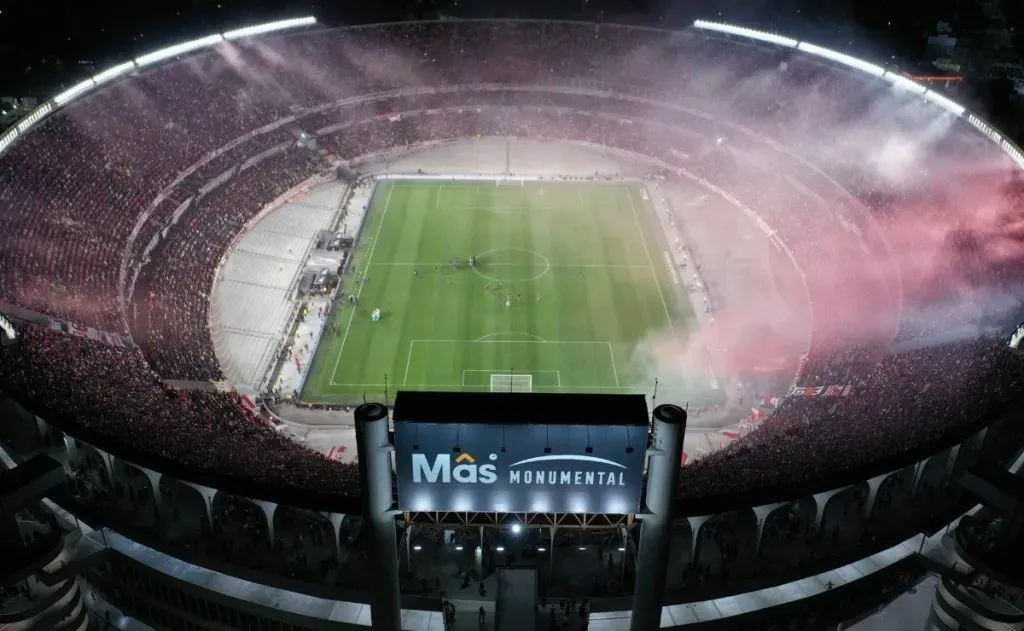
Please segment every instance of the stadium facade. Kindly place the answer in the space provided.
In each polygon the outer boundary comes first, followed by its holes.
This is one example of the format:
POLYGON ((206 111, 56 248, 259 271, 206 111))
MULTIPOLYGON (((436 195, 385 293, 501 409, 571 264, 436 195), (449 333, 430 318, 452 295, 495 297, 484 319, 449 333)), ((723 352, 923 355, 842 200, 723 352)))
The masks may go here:
MULTIPOLYGON (((269 454, 263 454, 256 478, 229 473, 230 445, 215 463, 126 442, 117 428, 51 415, 30 393, 6 383, 5 466, 15 472, 33 463, 23 457, 45 451, 70 470, 75 481, 35 491, 62 534, 61 542, 4 577, 5 587, 25 580, 34 595, 52 588, 54 568, 72 568, 59 575, 62 597, 84 586, 131 618, 156 628, 352 628, 371 625, 397 629, 443 629, 442 592, 463 608, 483 603, 490 618, 498 611, 502 592, 491 575, 495 566, 526 564, 543 576, 542 597, 550 601, 587 598, 591 628, 628 628, 650 628, 711 627, 788 625, 791 629, 835 627, 886 601, 921 577, 919 557, 944 548, 943 532, 978 502, 956 482, 982 460, 1007 469, 1018 466, 1020 392, 945 431, 807 480, 784 476, 765 484, 736 480, 736 492, 707 492, 684 473, 680 487, 650 483, 679 475, 675 456, 666 472, 649 463, 644 489, 623 477, 621 486, 643 498, 640 508, 531 511, 526 507, 392 505, 392 440, 380 413, 363 425, 358 493, 331 491, 329 483, 305 488, 269 454), (438 589, 428 584, 429 567, 447 562, 463 568, 468 557, 480 599, 457 595, 436 576, 438 589), (564 564, 590 568, 593 583, 574 583, 564 564)), ((5 297, 25 308, 4 310, 16 327, 43 327, 111 348, 144 347, 153 366, 168 362, 157 350, 168 336, 144 340, 145 327, 128 325, 134 288, 158 242, 173 235, 191 200, 227 183, 270 151, 285 154, 296 144, 309 151, 308 138, 294 139, 291 126, 314 130, 320 144, 341 131, 345 168, 365 166, 359 157, 479 134, 516 135, 528 129, 515 112, 534 108, 554 112, 567 140, 619 141, 623 150, 641 154, 646 141, 621 130, 626 125, 666 131, 660 116, 704 118, 681 106, 677 95, 564 69, 541 82, 528 65, 548 58, 544 49, 527 54, 519 69, 473 69, 464 76, 433 75, 438 85, 386 86, 404 79, 369 75, 329 103, 290 107, 274 102, 259 116, 240 115, 243 124, 259 122, 225 143, 202 147, 202 158, 161 179, 137 218, 117 224, 125 240, 98 262, 108 286, 87 285, 55 272, 69 294, 95 289, 97 301, 71 313, 47 313, 37 292, 5 297), (185 200, 173 193, 197 171, 206 177, 185 200), (615 124, 622 135, 594 140, 596 127, 615 124), (650 109, 654 123, 635 113, 639 103, 650 109), (449 129, 429 122, 452 116, 449 129)), ((710 50, 775 66, 781 61, 836 75, 844 90, 897 91, 915 107, 949 119, 964 152, 1024 165, 1019 150, 978 118, 936 92, 919 87, 896 73, 807 43, 735 27, 702 23, 685 33, 574 23, 484 21, 315 30, 248 40, 262 29, 218 35, 129 62, 57 96, 0 139, 5 169, 29 169, 35 139, 62 117, 103 111, 114 90, 177 81, 176 73, 225 46, 250 47, 254 57, 272 58, 274 44, 290 52, 313 49, 326 39, 351 37, 352 51, 371 41, 397 46, 407 38, 448 39, 455 30, 465 43, 554 39, 627 52, 639 41, 702 56, 710 50)), ((20 628, 56 628, 52 610, 16 609, 5 619, 20 628)), ((84 624, 80 603, 60 613, 62 629, 84 624)), ((673 166, 670 152, 657 151, 669 174, 695 168, 691 161, 673 166)), ((289 186, 315 176, 316 168, 288 163, 295 171, 289 186)), ((800 382, 793 390, 824 391, 829 383, 800 382)), ((26 519, 8 519, 5 525, 19 530, 38 527, 26 519)), ((26 508, 4 498, 4 518, 26 508)), ((399 490, 416 475, 397 466, 399 490)), ((522 456, 521 460, 551 455, 547 445, 522 456)), ((116 176, 126 183, 141 175, 128 167, 116 176)), ((440 476, 436 457, 419 470, 440 476)), ((756 449, 756 432, 735 451, 756 449)), ((647 457, 662 450, 655 433, 647 457)), ((191 379, 217 377, 197 368, 191 379)))

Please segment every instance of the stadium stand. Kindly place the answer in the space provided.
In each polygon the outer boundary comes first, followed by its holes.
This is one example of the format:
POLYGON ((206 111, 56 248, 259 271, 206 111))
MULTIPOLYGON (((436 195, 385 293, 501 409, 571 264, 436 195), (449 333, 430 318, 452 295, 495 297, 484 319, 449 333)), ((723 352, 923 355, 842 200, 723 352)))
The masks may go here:
MULTIPOLYGON (((683 108, 694 101, 636 69, 686 57, 677 86, 704 73, 737 78, 780 65, 779 52, 739 41, 649 30, 564 23, 485 22, 410 24, 276 36, 225 45, 232 53, 204 52, 120 80, 48 117, 0 155, 0 201, 7 228, 0 237, 0 299, 45 314, 132 337, 140 348, 120 348, 19 321, 22 341, 0 353, 0 385, 25 408, 77 440, 69 504, 118 530, 184 558, 286 577, 300 591, 323 585, 356 590, 361 569, 357 518, 335 524, 318 511, 348 513, 360 490, 356 467, 329 459, 286 438, 230 394, 168 389, 162 379, 215 380, 222 377, 209 332, 207 294, 223 251, 249 218, 292 186, 330 167, 330 156, 348 160, 433 142, 487 135, 558 139, 598 144, 654 157, 708 179, 725 178, 732 196, 759 209, 806 272, 815 326, 802 385, 849 384, 851 397, 786 397, 770 419, 741 439, 683 468, 679 492, 685 508, 678 525, 686 538, 672 585, 695 599, 837 566, 955 514, 961 503, 944 470, 947 451, 970 440, 1019 400, 1024 369, 997 337, 948 342, 892 354, 892 344, 923 335, 899 310, 893 267, 875 263, 884 252, 841 241, 822 243, 809 235, 838 230, 835 216, 817 215, 779 178, 806 166, 795 158, 756 172, 714 154, 699 162, 679 155, 708 151, 684 129, 699 118, 683 108), (869 272, 839 283, 828 275, 837 260, 862 261, 869 272), (256 499, 289 498, 272 518, 245 497, 245 482, 263 489, 256 499), (206 193, 207 183, 269 149, 285 147, 206 193), (844 331, 869 319, 872 339, 840 344, 844 331), (222 490, 207 507, 186 481, 222 490), (297 128, 316 135, 320 153, 295 144, 297 128), (843 293, 878 296, 874 304, 850 306, 843 293), (773 502, 787 505, 764 518, 748 507, 773 502), (303 59, 311 72, 300 75, 280 59, 303 59), (166 473, 157 489, 138 466, 166 473), (119 269, 141 270, 129 288, 119 269), (806 498, 837 488, 821 505, 806 498), (163 524, 191 524, 185 536, 163 524), (177 210, 189 199, 193 203, 169 225, 177 210), (885 474, 886 487, 865 482, 885 474), (144 248, 166 230, 155 249, 144 248)), ((820 105, 834 122, 864 117, 882 133, 907 125, 925 128, 938 110, 886 119, 869 111, 890 87, 815 60, 786 56, 791 71, 777 82, 750 83, 734 120, 791 145, 851 190, 882 219, 874 234, 886 234, 884 184, 861 172, 852 172, 805 142, 812 123, 789 98, 808 86, 820 88, 820 105)), ((921 168, 938 174, 951 162, 996 152, 968 129, 955 128, 921 168)), ((994 431, 959 456, 1006 458, 994 431)), ((617 567, 596 581, 596 593, 621 595, 625 584, 617 567)), ((270 329, 285 316, 255 309, 243 328, 270 329)), ((902 587, 913 573, 907 570, 877 580, 902 587)), ((996 270, 995 285, 1015 281, 1013 269, 996 270)), ((734 133, 729 142, 756 142, 756 136, 734 133)), ((25 453, 52 446, 31 439, 25 453)), ((912 196, 920 192, 910 184, 893 195, 912 196)))

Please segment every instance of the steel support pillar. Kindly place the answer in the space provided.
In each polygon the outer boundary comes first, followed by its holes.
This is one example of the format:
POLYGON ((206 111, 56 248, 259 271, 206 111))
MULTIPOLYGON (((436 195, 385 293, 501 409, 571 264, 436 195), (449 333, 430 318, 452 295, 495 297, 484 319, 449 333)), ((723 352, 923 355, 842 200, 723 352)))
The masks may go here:
POLYGON ((392 446, 389 439, 387 408, 381 404, 369 403, 355 408, 355 421, 364 526, 369 528, 369 560, 373 571, 369 573, 371 592, 371 626, 378 631, 401 631, 399 564, 392 494, 391 455, 392 446))
POLYGON ((683 438, 685 432, 687 416, 683 409, 674 405, 660 405, 654 409, 651 446, 648 450, 648 479, 643 509, 636 569, 633 605, 629 631, 646 631, 659 628, 670 552, 672 516, 679 478, 683 438))

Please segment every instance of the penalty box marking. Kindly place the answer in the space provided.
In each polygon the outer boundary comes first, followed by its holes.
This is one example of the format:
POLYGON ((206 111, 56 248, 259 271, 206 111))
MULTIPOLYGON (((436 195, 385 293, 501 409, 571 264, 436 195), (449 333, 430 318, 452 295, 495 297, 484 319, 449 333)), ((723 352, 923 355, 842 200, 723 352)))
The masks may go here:
MULTIPOLYGON (((567 210, 574 211, 587 210, 581 186, 570 183, 576 188, 578 204, 577 208, 567 208, 566 204, 548 208, 544 207, 513 205, 497 205, 489 204, 485 206, 481 204, 445 204, 443 208, 458 211, 486 211, 498 214, 511 214, 525 212, 563 212, 567 210)), ((437 184, 434 208, 441 208, 442 197, 445 188, 458 186, 460 184, 472 186, 471 181, 456 181, 458 180, 444 184, 437 184)), ((541 192, 535 194, 543 197, 543 186, 549 185, 565 184, 555 181, 531 181, 531 185, 539 185, 541 192)), ((479 183, 476 183, 476 194, 480 193, 481 188, 479 183)), ((517 186, 514 184, 508 184, 507 187, 517 186)), ((499 184, 494 189, 502 188, 499 184)), ((521 185, 516 188, 523 188, 521 185)), ((414 182, 413 187, 417 186, 414 182)))
MULTIPOLYGON (((610 342, 590 341, 560 341, 538 340, 492 340, 488 339, 470 340, 442 339, 419 339, 410 341, 406 364, 406 368, 402 383, 403 386, 407 384, 413 350, 417 343, 471 344, 552 344, 575 345, 604 345, 608 350, 616 386, 614 387, 619 388, 620 384, 613 348, 610 342)), ((503 369, 497 368, 488 372, 498 372, 503 369)))
MULTIPOLYGON (((463 369, 462 374, 462 386, 467 388, 466 379, 466 373, 485 373, 493 375, 512 376, 525 375, 552 374, 556 375, 557 387, 561 388, 560 371, 556 370, 535 370, 512 373, 501 372, 493 369, 463 369)), ((469 386, 467 387, 485 387, 484 386, 469 386)))

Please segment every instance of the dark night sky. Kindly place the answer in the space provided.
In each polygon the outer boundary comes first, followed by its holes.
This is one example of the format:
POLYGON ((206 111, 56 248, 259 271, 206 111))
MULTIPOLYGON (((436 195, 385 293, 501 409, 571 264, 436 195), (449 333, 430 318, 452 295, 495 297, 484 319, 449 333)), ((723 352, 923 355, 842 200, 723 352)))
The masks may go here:
POLYGON ((949 18, 962 0, 789 0, 351 0, 344 2, 322 2, 306 0, 148 0, 124 4, 69 0, 0 0, 0 57, 5 69, 0 75, 0 94, 29 93, 52 94, 61 81, 66 85, 86 75, 76 64, 79 59, 96 62, 98 69, 170 43, 230 27, 285 17, 313 14, 328 25, 436 17, 442 13, 457 17, 574 17, 682 28, 696 18, 718 19, 767 28, 881 59, 895 53, 916 57, 922 48, 924 35, 933 28, 936 19, 949 18))

